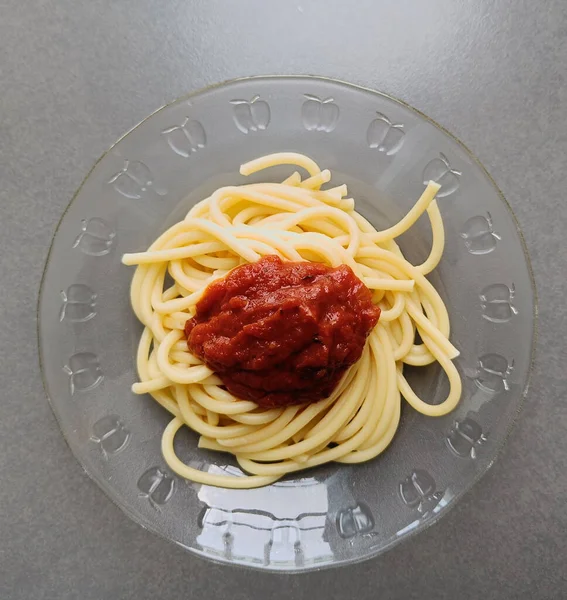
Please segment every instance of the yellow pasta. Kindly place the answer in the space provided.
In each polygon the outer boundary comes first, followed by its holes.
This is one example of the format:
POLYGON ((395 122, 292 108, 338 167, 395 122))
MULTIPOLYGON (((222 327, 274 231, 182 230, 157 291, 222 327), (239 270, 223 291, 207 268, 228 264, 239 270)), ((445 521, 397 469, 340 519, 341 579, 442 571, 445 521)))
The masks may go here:
POLYGON ((425 276, 437 266, 444 248, 443 223, 435 197, 440 185, 430 181, 414 206, 399 223, 380 232, 355 211, 345 185, 322 191, 332 175, 303 154, 279 153, 255 159, 241 166, 241 173, 246 176, 272 166, 291 165, 308 171, 304 180, 297 171, 281 183, 261 183, 221 188, 192 208, 184 220, 168 229, 144 252, 123 255, 123 264, 137 266, 130 291, 133 310, 144 327, 137 355, 138 381, 132 388, 136 394, 149 394, 174 416, 162 435, 162 453, 170 468, 183 477, 203 484, 232 488, 252 488, 270 484, 286 474, 332 461, 352 463, 367 461, 384 451, 394 436, 399 423, 402 395, 415 410, 433 417, 451 412, 461 398, 461 378, 452 361, 459 353, 449 340, 449 318, 444 302, 425 276), (250 401, 238 399, 225 390, 215 373, 189 352, 183 332, 185 322, 195 314, 196 305, 208 285, 237 266, 256 261, 266 255, 278 255, 282 260, 322 262, 334 267, 346 263, 370 290, 382 312, 378 323, 369 336, 361 358, 346 373, 330 397, 313 403, 279 408, 262 408, 250 401), (173 444, 177 431, 185 425, 200 434, 199 447, 233 454, 247 476, 216 475, 189 467, 175 455, 173 444), (424 366, 438 361, 450 382, 447 399, 439 405, 429 405, 414 393, 403 374, 404 364, 424 366), (424 212, 429 216, 433 237, 431 253, 421 265, 414 266, 406 260, 394 239, 409 229, 424 212), (165 288, 167 274, 174 283, 165 288), (423 343, 414 344, 417 332, 423 343))

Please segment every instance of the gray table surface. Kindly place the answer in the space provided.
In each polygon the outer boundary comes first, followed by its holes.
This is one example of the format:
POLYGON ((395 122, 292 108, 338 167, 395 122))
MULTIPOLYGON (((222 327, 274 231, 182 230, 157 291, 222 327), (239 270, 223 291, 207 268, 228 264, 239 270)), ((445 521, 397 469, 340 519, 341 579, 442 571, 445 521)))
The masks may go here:
POLYGON ((249 2, 128 0, 0 0, 0 599, 212 598, 386 598, 535 599, 567 597, 567 462, 566 293, 567 253, 565 249, 567 124, 567 6, 564 0, 542 1, 414 0, 341 2, 337 1, 249 2), (442 522, 376 560, 351 567, 293 577, 259 573, 209 564, 136 526, 87 478, 65 444, 44 395, 39 372, 36 339, 36 300, 48 245, 63 210, 95 159, 119 136, 159 106, 188 91, 239 75, 301 73, 328 75, 387 91, 425 112, 459 136, 487 166, 510 201, 525 232, 540 296, 538 357, 528 401, 507 446, 491 470, 442 522))

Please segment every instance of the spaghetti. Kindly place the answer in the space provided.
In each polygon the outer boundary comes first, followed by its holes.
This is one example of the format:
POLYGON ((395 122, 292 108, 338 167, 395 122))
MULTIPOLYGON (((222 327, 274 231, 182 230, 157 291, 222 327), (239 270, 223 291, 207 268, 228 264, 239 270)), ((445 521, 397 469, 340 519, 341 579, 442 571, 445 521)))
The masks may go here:
POLYGON ((436 267, 445 248, 443 223, 435 197, 440 186, 430 181, 414 207, 394 226, 379 232, 354 209, 354 199, 348 198, 346 185, 321 190, 332 176, 305 155, 278 152, 243 164, 239 172, 246 176, 275 165, 292 165, 305 169, 309 176, 303 180, 297 171, 281 183, 261 183, 221 188, 192 208, 184 220, 172 226, 144 252, 124 255, 123 264, 138 265, 130 288, 133 311, 144 326, 137 354, 137 367, 140 380, 131 387, 136 394, 148 393, 174 416, 162 436, 162 453, 169 467, 179 475, 199 483, 230 488, 250 488, 268 485, 286 474, 329 462, 356 463, 370 460, 385 450, 398 428, 402 396, 417 411, 433 417, 451 412, 461 397, 461 378, 452 361, 459 353, 449 340, 450 325, 446 307, 432 284, 424 277, 436 267), (218 376, 189 351, 183 331, 207 285, 240 265, 255 262, 266 255, 278 255, 282 260, 319 262, 334 267, 345 263, 373 293, 373 300, 382 310, 379 322, 370 334, 360 359, 344 375, 330 397, 308 404, 263 409, 254 402, 236 398, 226 390, 218 376), (204 472, 184 464, 175 453, 173 443, 178 429, 187 426, 200 434, 199 447, 233 454, 248 476, 227 476, 204 472), (448 376, 449 392, 443 403, 431 406, 417 396, 402 373, 404 365, 424 366, 437 361, 448 376), (394 239, 409 229, 425 211, 429 217, 433 236, 431 252, 423 263, 415 267, 406 260, 394 239))

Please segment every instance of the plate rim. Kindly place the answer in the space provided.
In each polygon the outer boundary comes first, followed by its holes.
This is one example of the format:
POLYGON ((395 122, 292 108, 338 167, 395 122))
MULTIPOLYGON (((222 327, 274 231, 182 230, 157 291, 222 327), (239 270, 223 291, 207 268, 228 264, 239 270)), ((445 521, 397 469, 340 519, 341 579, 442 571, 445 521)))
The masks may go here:
POLYGON ((499 457, 517 423, 525 403, 535 369, 537 345, 539 334, 539 302, 534 273, 526 241, 518 219, 511 205, 492 176, 474 152, 454 134, 435 120, 405 101, 380 90, 328 76, 303 74, 264 74, 232 78, 208 85, 181 95, 157 108, 116 139, 96 160, 88 171, 61 214, 52 235, 41 275, 36 307, 37 354, 43 390, 63 438, 71 453, 82 469, 99 490, 130 519, 152 533, 194 555, 220 565, 278 574, 299 574, 352 565, 376 558, 401 543, 428 529, 451 511, 460 501, 487 473, 499 457), (339 561, 291 568, 276 568, 220 559, 196 548, 192 548, 161 533, 152 523, 112 498, 103 481, 80 460, 65 433, 57 410, 49 393, 42 356, 42 337, 40 323, 40 310, 43 302, 45 281, 56 239, 66 215, 78 197, 89 178, 101 161, 125 138, 158 113, 172 106, 208 92, 240 83, 254 82, 258 80, 266 81, 301 80, 318 81, 333 84, 381 97, 393 102, 414 113, 439 130, 459 145, 486 177, 507 209, 519 238, 533 294, 530 361, 524 386, 520 392, 518 406, 509 423, 500 444, 496 447, 492 459, 483 470, 477 473, 468 485, 453 497, 451 502, 444 509, 416 527, 401 538, 393 539, 384 546, 359 557, 350 557, 339 561))

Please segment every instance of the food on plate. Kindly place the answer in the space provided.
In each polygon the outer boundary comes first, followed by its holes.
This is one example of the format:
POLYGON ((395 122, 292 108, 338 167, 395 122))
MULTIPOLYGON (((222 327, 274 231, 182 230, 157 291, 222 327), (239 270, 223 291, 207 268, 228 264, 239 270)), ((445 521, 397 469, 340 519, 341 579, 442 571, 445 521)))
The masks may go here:
POLYGON ((148 393, 174 416, 162 435, 162 451, 167 464, 180 476, 205 484, 234 488, 250 488, 269 484, 287 474, 332 461, 351 463, 368 461, 387 449, 399 424, 402 397, 420 413, 436 417, 451 412, 461 397, 461 378, 452 361, 459 353, 449 340, 450 326, 447 310, 440 296, 425 276, 439 264, 444 248, 444 227, 435 197, 440 186, 431 180, 412 209, 396 225, 379 232, 358 212, 344 185, 321 190, 332 176, 305 155, 278 152, 249 162, 240 167, 244 176, 278 165, 293 165, 308 171, 305 179, 296 171, 281 183, 259 183, 222 187, 193 207, 184 220, 170 227, 144 252, 123 255, 123 263, 137 266, 130 291, 133 310, 144 327, 136 356, 140 381, 132 386, 136 394, 148 393), (200 434, 199 447, 233 454, 246 475, 237 476, 203 472, 180 461, 172 447, 177 431, 185 425, 200 434), (403 374, 404 365, 423 366, 438 362, 447 375, 450 390, 444 403, 430 406, 416 395, 403 374), (395 239, 410 228, 427 211, 434 237, 430 255, 417 267, 406 261, 395 239))

